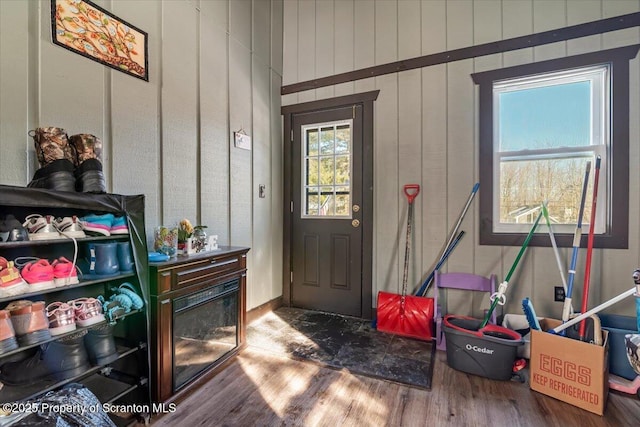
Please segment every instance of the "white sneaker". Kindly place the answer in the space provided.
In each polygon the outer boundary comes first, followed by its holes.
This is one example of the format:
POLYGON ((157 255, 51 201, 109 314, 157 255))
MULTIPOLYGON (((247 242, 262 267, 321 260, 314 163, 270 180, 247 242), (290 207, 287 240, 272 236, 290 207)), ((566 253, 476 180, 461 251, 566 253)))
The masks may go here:
POLYGON ((53 223, 54 218, 50 215, 43 216, 38 214, 33 214, 26 217, 26 221, 22 225, 27 229, 30 240, 39 240, 60 239, 61 237, 59 233, 54 226, 53 223))
POLYGON ((74 238, 85 238, 86 234, 84 233, 82 225, 78 219, 75 215, 71 217, 58 218, 54 220, 53 224, 56 229, 62 234, 67 237, 74 238))

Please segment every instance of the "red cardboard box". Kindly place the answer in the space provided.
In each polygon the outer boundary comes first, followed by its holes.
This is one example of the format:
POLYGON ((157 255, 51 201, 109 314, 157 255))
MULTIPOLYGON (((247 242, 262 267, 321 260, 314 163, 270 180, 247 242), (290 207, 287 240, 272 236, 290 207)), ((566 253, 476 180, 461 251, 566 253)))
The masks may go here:
POLYGON ((602 334, 604 344, 601 346, 545 332, 559 325, 563 322, 553 319, 543 319, 541 325, 544 331, 532 330, 531 337, 530 382, 530 389, 542 393, 599 415, 603 415, 609 392, 608 381, 609 374, 608 349, 608 332, 603 329, 602 334))

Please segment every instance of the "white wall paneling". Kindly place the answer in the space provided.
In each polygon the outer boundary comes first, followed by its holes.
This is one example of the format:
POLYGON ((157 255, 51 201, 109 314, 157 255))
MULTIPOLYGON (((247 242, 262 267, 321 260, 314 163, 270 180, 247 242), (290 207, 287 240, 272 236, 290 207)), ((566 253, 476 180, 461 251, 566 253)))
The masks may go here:
MULTIPOLYGON (((377 238, 375 251, 378 263, 376 277, 378 289, 398 293, 402 290, 402 264, 404 260, 404 245, 406 233, 407 204, 401 203, 403 196, 398 174, 399 142, 398 75, 391 74, 375 78, 375 83, 383 95, 378 98, 374 115, 376 123, 385 123, 374 128, 374 186, 377 190, 374 194, 374 228, 377 238)), ((398 53, 397 35, 398 31, 397 10, 397 1, 375 1, 375 37, 368 42, 374 43, 375 61, 376 65, 397 60, 398 53)))
POLYGON ((280 112, 283 59, 283 0, 184 1, 104 0, 97 4, 148 33, 149 82, 134 78, 64 49, 51 43, 50 0, 0 2, 0 184, 27 185, 37 167, 32 140, 26 132, 40 126, 57 126, 65 128, 69 134, 90 133, 102 138, 104 146, 103 161, 109 192, 145 195, 147 239, 152 246, 154 227, 161 224, 171 225, 186 217, 194 223, 208 225, 207 233, 219 235, 219 244, 251 246, 248 262, 249 310, 282 295, 282 218, 281 205, 282 129, 280 112), (241 128, 253 137, 255 151, 233 148, 232 132, 241 128), (258 200, 254 182, 267 184, 267 198, 258 200), (255 283, 255 277, 266 277, 255 283))
MULTIPOLYGON (((374 108, 374 244, 373 292, 380 290, 398 291, 401 283, 407 208, 401 185, 415 180, 422 184, 422 192, 417 201, 410 283, 415 283, 428 274, 478 177, 478 98, 470 73, 495 69, 640 42, 640 30, 636 28, 486 56, 370 78, 283 96, 282 103, 287 105, 349 93, 380 89, 374 108)), ((287 85, 332 75, 330 69, 321 67, 334 61, 334 73, 342 73, 430 54, 487 43, 640 11, 639 0, 420 0, 285 0, 283 82, 287 85), (334 11, 334 24, 318 28, 330 8, 334 11), (351 8, 353 12, 353 28, 346 28, 351 8)), ((590 306, 624 291, 631 285, 630 274, 640 263, 640 223, 636 220, 640 211, 638 159, 640 152, 637 145, 640 117, 639 62, 637 58, 631 61, 630 152, 630 248, 626 250, 595 250, 592 264, 590 306)), ((552 247, 532 247, 527 250, 510 282, 506 312, 521 313, 521 298, 532 296, 539 314, 560 317, 562 304, 553 301, 553 287, 562 285, 552 247)), ((470 272, 483 275, 496 274, 502 282, 521 247, 479 246, 478 241, 478 203, 476 199, 461 227, 467 233, 443 270, 470 272)), ((580 299, 586 251, 582 248, 574 296, 580 299)), ((451 295, 455 309, 465 310, 467 295, 451 295)), ((568 267, 571 248, 560 248, 562 261, 568 267)), ((631 308, 623 304, 611 311, 631 314, 631 308)))
MULTIPOLYGON (((281 235, 273 236, 271 226, 271 216, 263 213, 271 212, 273 188, 270 181, 272 164, 271 159, 272 150, 270 144, 270 93, 271 77, 269 67, 254 55, 253 64, 253 127, 252 138, 253 184, 251 190, 253 210, 252 232, 253 244, 253 272, 252 295, 248 302, 269 300, 271 295, 272 259, 271 240, 276 239, 281 240, 281 235), (260 198, 258 188, 260 184, 265 186, 264 198, 260 198)), ((276 267, 281 270, 280 266, 276 267)))
MULTIPOLYGON (((449 224, 454 224, 460 213, 476 180, 477 172, 473 147, 473 98, 474 88, 469 76, 473 71, 473 60, 470 59, 447 64, 447 122, 447 184, 446 216, 449 224)), ((469 0, 459 2, 447 2, 447 50, 473 45, 473 28, 474 4, 469 0)), ((473 251, 476 233, 473 227, 473 211, 469 211, 461 226, 461 230, 465 230, 466 234, 447 261, 447 267, 450 271, 473 272, 473 251)), ((453 311, 457 306, 450 306, 453 311)), ((449 298, 455 303, 457 299, 449 298)))
MULTIPOLYGON (((334 73, 340 73, 349 71, 354 69, 354 53, 355 45, 354 41, 355 27, 355 5, 351 2, 334 2, 334 9, 335 36, 334 41, 335 48, 334 59, 334 73)), ((349 95, 354 93, 355 82, 349 82, 335 86, 335 96, 349 95)))
MULTIPOLYGON (((322 37, 326 32, 322 29, 319 31, 316 27, 316 2, 299 2, 297 7, 298 11, 297 17, 298 21, 297 31, 298 43, 296 51, 297 58, 297 78, 301 81, 315 77, 316 67, 316 59, 315 55, 316 47, 316 37, 322 37)), ((316 100, 315 90, 311 90, 299 93, 299 102, 306 102, 316 100)))
POLYGON ((185 3, 181 1, 167 1, 162 3, 163 12, 162 29, 163 46, 162 51, 162 86, 161 97, 162 123, 161 166, 162 170, 163 210, 162 220, 165 225, 176 224, 182 217, 195 218, 197 214, 197 169, 198 153, 197 149, 198 71, 198 45, 197 22, 199 17, 195 8, 184 7, 185 3))
MULTIPOLYGON (((448 107, 447 90, 447 64, 421 69, 421 93, 422 97, 421 138, 422 151, 421 164, 421 181, 423 192, 420 202, 422 206, 422 281, 426 279, 435 266, 441 251, 446 242, 449 230, 445 207, 447 198, 447 111, 448 107)), ((447 39, 446 1, 422 1, 421 6, 421 54, 425 55, 446 50, 447 39)), ((429 295, 434 293, 430 290, 429 295)))
POLYGON ((228 9, 219 7, 227 2, 201 2, 200 69, 200 116, 207 119, 200 119, 200 172, 199 179, 200 217, 198 222, 208 226, 207 233, 218 236, 219 244, 229 244, 230 212, 229 158, 230 152, 229 136, 231 133, 227 119, 229 115, 229 37, 227 31, 228 9))
MULTIPOLYGON (((123 194, 145 194, 145 218, 148 224, 159 224, 162 218, 160 199, 161 189, 158 185, 161 179, 161 154, 159 108, 161 85, 161 63, 160 59, 161 41, 157 36, 149 39, 149 83, 144 83, 123 73, 110 72, 111 84, 111 107, 105 114, 111 116, 110 130, 111 136, 111 170, 107 172, 111 177, 111 187, 123 194), (132 149, 136 149, 136 154, 132 155, 132 149)), ((160 3, 149 4, 143 0, 127 2, 116 2, 112 11, 118 16, 126 16, 129 22, 135 22, 139 28, 143 28, 150 33, 160 33, 162 8, 160 3)))
MULTIPOLYGON (((594 302, 607 300, 619 294, 633 286, 631 276, 634 269, 640 267, 640 188, 640 170, 637 166, 640 162, 640 147, 638 143, 640 139, 640 59, 637 57, 630 61, 630 95, 629 124, 630 128, 629 153, 629 237, 629 250, 595 250, 594 257, 594 265, 599 264, 600 274, 594 277, 592 272, 592 284, 589 300, 594 302)), ((640 28, 637 27, 602 35, 602 48, 606 49, 621 46, 640 43, 640 28)), ((636 12, 640 9, 640 1, 636 0, 629 1, 612 1, 604 2, 602 6, 603 18, 636 12)), ((633 314, 630 308, 632 303, 629 299, 626 303, 619 303, 611 308, 611 313, 624 314, 633 314)))
POLYGON ((271 178, 269 183, 267 183, 267 190, 271 195, 271 225, 272 237, 270 244, 272 255, 272 269, 271 294, 273 297, 282 295, 283 291, 283 275, 282 271, 283 259, 283 224, 284 214, 282 209, 283 205, 283 159, 284 157, 282 132, 283 122, 280 112, 280 88, 282 85, 282 76, 273 70, 271 72, 270 100, 271 104, 270 112, 271 150, 271 178))
POLYGON ((0 2, 0 29, 8 35, 0 38, 0 94, 0 154, 0 170, 2 174, 3 182, 9 185, 24 185, 27 179, 30 180, 35 169, 26 167, 30 162, 27 155, 29 149, 33 152, 33 141, 27 134, 28 130, 38 126, 30 120, 29 111, 29 84, 33 74, 30 70, 30 62, 39 59, 33 55, 28 55, 24 52, 30 52, 32 47, 37 46, 39 40, 34 40, 28 37, 30 26, 35 25, 29 11, 32 5, 25 2, 0 2))
MULTIPOLYGON (((355 70, 368 67, 375 65, 375 43, 373 42, 375 38, 375 4, 371 1, 357 1, 353 3, 354 11, 354 37, 353 41, 354 61, 355 70)), ((375 89, 375 78, 370 78, 354 82, 355 88, 355 93, 367 92, 375 89)), ((341 2, 343 5, 349 2, 341 2)), ((285 105, 283 97, 283 105, 285 105)))

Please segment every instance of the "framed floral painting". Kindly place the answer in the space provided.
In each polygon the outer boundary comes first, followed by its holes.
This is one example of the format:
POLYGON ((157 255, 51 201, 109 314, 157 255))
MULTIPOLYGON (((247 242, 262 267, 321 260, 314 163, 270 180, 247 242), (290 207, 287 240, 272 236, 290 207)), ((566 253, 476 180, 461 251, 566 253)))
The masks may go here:
POLYGON ((55 44, 110 67, 146 81, 149 81, 148 68, 148 37, 147 33, 108 12, 99 6, 87 0, 51 0, 52 39, 55 44))

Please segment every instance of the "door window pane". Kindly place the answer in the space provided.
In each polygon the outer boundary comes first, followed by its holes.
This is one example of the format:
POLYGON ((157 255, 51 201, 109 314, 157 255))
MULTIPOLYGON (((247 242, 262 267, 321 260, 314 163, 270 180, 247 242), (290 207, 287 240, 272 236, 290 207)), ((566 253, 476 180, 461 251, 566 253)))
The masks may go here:
POLYGON ((334 217, 351 218, 351 169, 352 161, 351 138, 352 122, 338 122, 304 126, 302 133, 304 137, 302 144, 304 148, 303 165, 303 182, 305 183, 303 191, 304 208, 302 212, 302 218, 316 217, 329 218, 334 217))
POLYGON ((307 152, 310 155, 318 155, 318 129, 309 129, 306 133, 307 152))
POLYGON ((336 170, 335 172, 336 176, 335 183, 339 185, 349 185, 350 181, 350 156, 346 155, 336 156, 336 170))
POLYGON ((349 215, 350 205, 350 198, 349 194, 337 194, 336 197, 335 207, 336 211, 336 215, 349 215))
POLYGON ((322 157, 320 160, 321 164, 320 179, 320 183, 324 185, 325 184, 333 184, 335 181, 334 168, 335 170, 335 159, 332 155, 331 157, 322 157))
POLYGON ((318 170, 318 158, 308 158, 307 161, 307 168, 308 172, 306 176, 306 185, 319 185, 318 178, 319 177, 318 170))
POLYGON ((306 210, 309 215, 318 215, 319 201, 318 193, 313 190, 315 189, 307 189, 307 194, 305 199, 306 201, 306 210))
POLYGON ((335 151, 337 154, 350 152, 351 129, 348 125, 344 125, 336 127, 336 142, 335 151))
POLYGON ((332 127, 324 127, 321 129, 320 146, 320 154, 334 154, 335 136, 335 129, 332 127))

